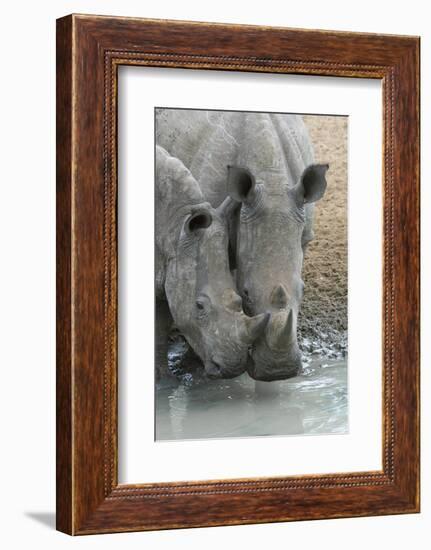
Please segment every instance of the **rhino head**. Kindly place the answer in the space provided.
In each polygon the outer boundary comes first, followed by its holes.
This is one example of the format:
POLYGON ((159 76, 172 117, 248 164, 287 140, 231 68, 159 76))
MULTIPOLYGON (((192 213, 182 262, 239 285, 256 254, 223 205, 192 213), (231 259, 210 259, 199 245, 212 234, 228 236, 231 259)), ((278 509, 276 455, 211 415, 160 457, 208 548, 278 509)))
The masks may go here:
POLYGON ((226 217, 229 200, 216 209, 204 200, 197 182, 182 162, 171 156, 158 145, 156 151, 156 268, 157 272, 156 285, 161 286, 168 303, 174 322, 203 362, 207 375, 212 378, 230 378, 245 372, 249 347, 263 332, 270 316, 264 313, 253 317, 246 316, 242 309, 242 301, 235 289, 228 262, 228 239, 226 217))
POLYGON ((267 173, 269 185, 262 181, 256 182, 254 175, 247 168, 236 166, 228 166, 228 192, 231 198, 240 202, 241 206, 234 233, 236 240, 234 244, 237 275, 237 288, 243 299, 244 310, 249 316, 268 311, 271 316, 264 333, 253 345, 248 371, 253 378, 266 381, 289 378, 298 374, 302 368, 300 351, 297 339, 297 322, 304 286, 301 276, 304 248, 312 237, 309 208, 323 196, 326 189, 325 174, 329 165, 311 164, 305 168, 297 182, 286 181, 285 175, 267 173))

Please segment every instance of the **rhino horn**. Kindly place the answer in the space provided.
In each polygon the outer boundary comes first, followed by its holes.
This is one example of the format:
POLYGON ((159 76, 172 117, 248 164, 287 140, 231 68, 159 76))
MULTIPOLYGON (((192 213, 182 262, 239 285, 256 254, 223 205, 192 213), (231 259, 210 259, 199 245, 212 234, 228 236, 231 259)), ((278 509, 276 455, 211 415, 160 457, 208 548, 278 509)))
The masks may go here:
POLYGON ((243 339, 246 344, 251 344, 263 334, 270 318, 270 313, 263 313, 257 315, 253 317, 245 317, 245 321, 246 331, 243 339))
POLYGON ((293 329, 294 329, 293 316, 293 312, 291 309, 287 315, 287 319, 283 329, 280 333, 278 341, 281 346, 291 343, 294 338, 293 329))
POLYGON ((273 291, 271 295, 271 304, 276 307, 281 309, 286 307, 288 298, 286 290, 283 285, 279 284, 273 291))
POLYGON ((281 350, 286 349, 295 341, 294 324, 294 315, 292 309, 287 313, 283 311, 278 314, 273 315, 273 322, 268 327, 266 338, 268 344, 271 349, 276 349, 281 350))

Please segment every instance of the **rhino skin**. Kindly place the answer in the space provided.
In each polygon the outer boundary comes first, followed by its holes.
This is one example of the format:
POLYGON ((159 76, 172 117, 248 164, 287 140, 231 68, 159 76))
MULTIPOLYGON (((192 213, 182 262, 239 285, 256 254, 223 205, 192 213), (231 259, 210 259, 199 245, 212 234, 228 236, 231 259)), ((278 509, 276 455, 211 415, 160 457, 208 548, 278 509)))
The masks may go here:
POLYGON ((230 203, 230 198, 216 210, 204 200, 199 185, 180 160, 172 157, 162 147, 156 146, 156 261, 157 339, 159 343, 157 351, 157 361, 159 365, 158 378, 166 371, 167 359, 168 313, 204 364, 206 374, 212 378, 230 378, 245 372, 249 347, 263 332, 270 316, 263 314, 252 317, 246 316, 242 309, 242 301, 235 289, 228 261, 228 237, 225 216, 230 203))
POLYGON ((325 174, 329 165, 314 163, 312 146, 302 116, 261 113, 164 109, 158 109, 156 113, 156 138, 158 143, 166 147, 187 166, 199 183, 204 197, 215 208, 229 196, 241 207, 230 207, 229 229, 231 269, 236 270, 237 289, 243 300, 244 310, 249 316, 264 312, 272 314, 263 336, 255 341, 247 369, 252 378, 268 381, 296 376, 302 368, 301 356, 297 339, 297 320, 303 293, 304 284, 301 278, 304 248, 314 238, 312 227, 314 202, 322 197, 326 189, 325 174))

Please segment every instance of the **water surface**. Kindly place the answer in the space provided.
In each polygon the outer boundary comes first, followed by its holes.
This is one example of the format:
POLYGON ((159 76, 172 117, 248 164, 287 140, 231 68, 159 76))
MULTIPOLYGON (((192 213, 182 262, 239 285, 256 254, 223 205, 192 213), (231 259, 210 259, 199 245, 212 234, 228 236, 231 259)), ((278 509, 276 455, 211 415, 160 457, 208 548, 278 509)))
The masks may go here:
POLYGON ((340 434, 348 432, 347 411, 347 359, 312 361, 300 376, 285 381, 263 382, 256 382, 246 374, 232 380, 213 380, 191 385, 181 383, 158 387, 156 391, 156 440, 167 440, 288 435, 311 434, 340 434))

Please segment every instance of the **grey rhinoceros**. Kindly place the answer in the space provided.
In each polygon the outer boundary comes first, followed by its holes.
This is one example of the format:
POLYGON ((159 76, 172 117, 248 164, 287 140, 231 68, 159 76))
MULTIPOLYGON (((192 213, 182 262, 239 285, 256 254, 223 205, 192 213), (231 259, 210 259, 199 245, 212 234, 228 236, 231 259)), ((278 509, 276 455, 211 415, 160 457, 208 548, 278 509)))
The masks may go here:
POLYGON ((263 113, 166 109, 158 109, 156 123, 156 141, 185 163, 199 183, 205 199, 216 208, 228 195, 240 205, 236 210, 230 207, 231 217, 229 224, 231 252, 231 268, 236 270, 237 288, 243 299, 244 309, 249 316, 268 311, 271 317, 263 336, 254 343, 248 368, 249 375, 258 380, 271 380, 282 379, 297 375, 301 368, 301 356, 297 338, 297 321, 304 285, 301 277, 304 248, 312 238, 313 203, 323 196, 327 185, 325 177, 328 165, 314 163, 312 146, 301 116, 263 113))
POLYGON ((245 315, 242 309, 242 301, 235 289, 228 262, 228 237, 225 216, 229 200, 216 209, 204 200, 199 185, 180 160, 172 157, 163 148, 156 146, 156 284, 157 360, 159 376, 167 364, 167 342, 170 314, 175 324, 204 363, 205 370, 209 377, 233 377, 245 372, 248 348, 263 331, 270 315, 262 314, 251 317, 245 315))

